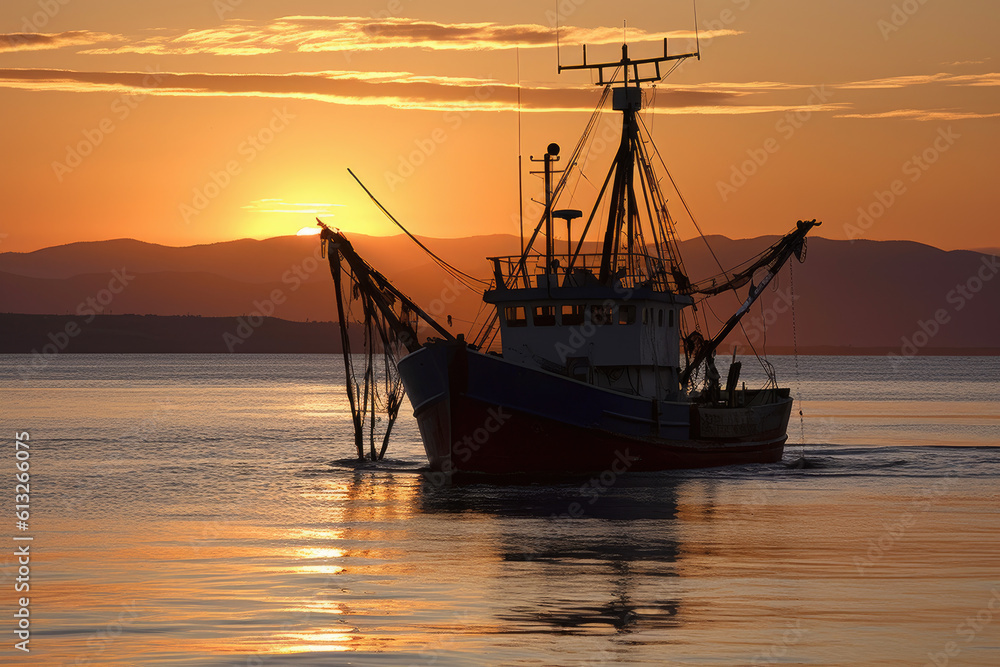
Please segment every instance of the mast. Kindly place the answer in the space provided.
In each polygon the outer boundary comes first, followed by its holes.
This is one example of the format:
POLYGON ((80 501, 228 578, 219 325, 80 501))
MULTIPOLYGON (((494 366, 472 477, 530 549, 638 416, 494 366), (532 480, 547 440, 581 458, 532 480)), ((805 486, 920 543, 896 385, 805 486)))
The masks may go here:
MULTIPOLYGON (((623 44, 621 61, 588 64, 585 45, 583 49, 583 63, 576 65, 559 65, 559 71, 585 69, 598 71, 597 86, 613 85, 613 109, 622 112, 623 125, 620 143, 606 180, 612 182, 607 225, 601 251, 600 280, 603 284, 612 281, 619 269, 623 231, 625 236, 626 271, 634 274, 636 269, 633 265, 636 239, 641 233, 639 217, 640 211, 635 189, 635 168, 638 155, 643 155, 637 114, 642 108, 641 84, 662 80, 660 65, 664 62, 677 61, 700 56, 698 52, 670 55, 665 38, 663 56, 641 59, 630 59, 627 44, 623 44), (605 70, 612 70, 608 76, 605 70), (648 71, 651 64, 653 71, 648 71)), ((656 222, 650 219, 651 230, 655 237, 656 222)), ((594 211, 600 203, 600 196, 594 211)))
MULTIPOLYGON (((545 248, 545 263, 544 272, 547 276, 554 272, 553 262, 554 256, 554 245, 552 227, 553 209, 552 174, 561 172, 553 171, 553 163, 559 161, 560 146, 555 143, 550 143, 543 158, 537 158, 529 156, 531 162, 543 162, 544 194, 544 213, 543 217, 546 241, 545 248)), ((540 172, 530 172, 535 175, 540 172)), ((524 254, 524 249, 522 249, 522 257, 524 254)))

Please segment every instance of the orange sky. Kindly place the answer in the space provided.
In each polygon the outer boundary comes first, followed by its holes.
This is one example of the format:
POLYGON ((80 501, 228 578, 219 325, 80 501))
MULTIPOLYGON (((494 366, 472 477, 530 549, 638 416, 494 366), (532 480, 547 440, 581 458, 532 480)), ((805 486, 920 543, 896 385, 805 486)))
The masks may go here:
MULTIPOLYGON (((0 251, 25 251, 72 241, 128 237, 172 245, 293 234, 319 214, 332 225, 372 235, 395 231, 345 171, 349 166, 411 231, 432 237, 517 232, 517 57, 520 61, 524 161, 554 141, 571 150, 600 95, 586 72, 556 73, 555 2, 351 1, 326 2, 246 0, 150 1, 6 0, 0 38, 0 153, 4 157, 0 251)), ((648 94, 644 116, 674 177, 705 231, 735 237, 785 233, 801 217, 826 221, 819 234, 830 238, 911 239, 947 249, 1000 247, 996 178, 1000 146, 1000 61, 996 39, 1000 8, 994 0, 820 0, 698 0, 703 59, 688 62, 648 94)), ((590 60, 617 60, 625 20, 632 57, 658 56, 668 35, 673 53, 693 48, 691 2, 559 2, 563 64, 579 62, 581 43, 588 43, 590 60)), ((607 161, 595 159, 565 205, 584 209, 604 176, 607 161)), ((540 182, 527 175, 524 195, 540 197, 540 182)), ((678 216, 680 237, 695 235, 691 223, 678 216)), ((611 113, 597 131, 613 133, 611 113)))

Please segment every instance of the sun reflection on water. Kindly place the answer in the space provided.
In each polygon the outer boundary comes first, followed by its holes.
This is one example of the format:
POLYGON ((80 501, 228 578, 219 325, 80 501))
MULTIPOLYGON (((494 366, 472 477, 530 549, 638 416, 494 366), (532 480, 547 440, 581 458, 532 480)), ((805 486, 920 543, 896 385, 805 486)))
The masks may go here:
POLYGON ((320 652, 328 652, 332 651, 341 652, 371 648, 363 646, 363 637, 355 633, 347 632, 330 633, 319 632, 315 633, 297 633, 286 635, 268 652, 280 654, 286 654, 320 652))

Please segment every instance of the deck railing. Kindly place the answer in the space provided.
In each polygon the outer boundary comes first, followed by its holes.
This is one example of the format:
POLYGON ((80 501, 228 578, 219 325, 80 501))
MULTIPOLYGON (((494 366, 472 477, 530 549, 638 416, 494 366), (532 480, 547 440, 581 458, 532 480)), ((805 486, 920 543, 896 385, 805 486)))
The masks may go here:
MULTIPOLYGON (((658 291, 679 292, 678 285, 667 264, 659 258, 648 254, 632 254, 632 262, 625 264, 620 258, 618 268, 614 274, 617 279, 615 283, 625 288, 648 287, 658 291)), ((493 289, 501 283, 508 288, 536 287, 539 283, 538 277, 545 275, 545 257, 541 255, 530 255, 524 258, 520 256, 492 257, 494 269, 493 289)), ((598 283, 603 255, 594 253, 573 256, 557 254, 553 256, 553 274, 558 281, 558 286, 578 286, 598 283)))

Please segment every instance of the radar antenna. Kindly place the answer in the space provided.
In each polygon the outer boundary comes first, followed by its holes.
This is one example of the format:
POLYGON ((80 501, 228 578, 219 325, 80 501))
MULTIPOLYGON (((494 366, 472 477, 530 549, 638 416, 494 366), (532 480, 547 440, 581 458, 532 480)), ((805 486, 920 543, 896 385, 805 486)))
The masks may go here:
POLYGON ((660 81, 665 75, 661 73, 660 63, 671 61, 678 61, 693 57, 700 58, 700 51, 670 55, 668 48, 668 41, 665 37, 663 41, 664 51, 662 56, 640 59, 629 59, 627 43, 622 45, 622 59, 616 62, 594 63, 587 63, 587 45, 582 45, 582 64, 572 65, 558 65, 558 71, 590 69, 598 71, 598 80, 595 85, 612 85, 621 83, 627 86, 630 82, 638 86, 642 83, 660 81), (650 73, 646 74, 641 73, 639 68, 644 65, 653 65, 655 69, 655 74, 650 73), (618 81, 617 76, 618 67, 623 70, 623 79, 618 81), (605 69, 612 69, 610 77, 605 78, 605 69), (629 76, 629 68, 632 68, 632 77, 629 76))

